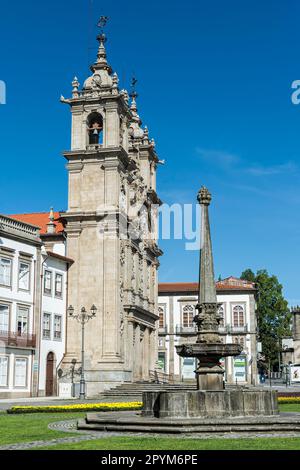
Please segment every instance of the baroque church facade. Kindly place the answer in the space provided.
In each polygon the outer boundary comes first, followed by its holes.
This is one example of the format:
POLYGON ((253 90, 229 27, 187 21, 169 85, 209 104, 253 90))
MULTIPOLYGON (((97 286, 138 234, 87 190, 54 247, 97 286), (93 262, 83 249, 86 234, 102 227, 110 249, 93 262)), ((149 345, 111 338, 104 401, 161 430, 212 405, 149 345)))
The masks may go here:
MULTIPOLYGON (((106 37, 101 33, 98 37, 99 47, 96 61, 91 67, 92 75, 86 79, 81 90, 77 77, 72 83, 72 96, 69 100, 61 97, 61 101, 71 106, 72 128, 71 149, 63 154, 67 161, 69 188, 68 210, 61 215, 67 236, 67 254, 74 262, 69 271, 68 301, 77 313, 83 306, 88 310, 94 304, 97 308, 97 315, 85 326, 85 377, 87 384, 87 397, 125 381, 147 380, 156 363, 158 338, 156 330, 158 285, 157 280, 158 258, 162 253, 157 244, 157 224, 158 208, 161 203, 156 192, 156 170, 159 161, 155 149, 155 142, 149 139, 147 128, 142 129, 136 103, 137 94, 118 89, 118 75, 113 72, 107 60, 105 47, 106 37)), ((66 352, 62 365, 62 382, 66 381, 67 372, 75 358, 80 365, 81 349, 81 329, 78 323, 69 317, 67 321, 66 342, 66 352)))

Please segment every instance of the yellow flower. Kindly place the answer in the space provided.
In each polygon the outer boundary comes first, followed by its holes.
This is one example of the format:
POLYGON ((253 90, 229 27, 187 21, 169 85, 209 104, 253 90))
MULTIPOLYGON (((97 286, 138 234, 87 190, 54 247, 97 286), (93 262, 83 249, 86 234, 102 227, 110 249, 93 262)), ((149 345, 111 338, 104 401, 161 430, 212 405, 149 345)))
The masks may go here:
POLYGON ((61 405, 39 406, 15 406, 8 410, 8 413, 36 412, 49 412, 72 411, 82 411, 99 410, 103 411, 110 410, 130 410, 141 409, 142 405, 142 402, 121 402, 117 403, 96 403, 61 405))

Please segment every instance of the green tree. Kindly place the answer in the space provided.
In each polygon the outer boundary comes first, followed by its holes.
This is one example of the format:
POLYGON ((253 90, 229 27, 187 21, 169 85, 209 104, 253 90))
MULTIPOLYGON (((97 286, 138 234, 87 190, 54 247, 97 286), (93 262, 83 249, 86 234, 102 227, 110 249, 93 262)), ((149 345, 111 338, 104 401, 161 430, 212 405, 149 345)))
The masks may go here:
POLYGON ((241 274, 241 278, 256 283, 258 292, 257 301, 257 323, 260 341, 262 342, 262 352, 266 359, 266 363, 271 363, 272 368, 278 361, 278 356, 281 346, 281 339, 285 336, 290 335, 291 312, 288 307, 288 303, 284 298, 282 290, 282 286, 275 275, 269 275, 266 269, 258 270, 256 274, 250 269, 247 269, 241 274))

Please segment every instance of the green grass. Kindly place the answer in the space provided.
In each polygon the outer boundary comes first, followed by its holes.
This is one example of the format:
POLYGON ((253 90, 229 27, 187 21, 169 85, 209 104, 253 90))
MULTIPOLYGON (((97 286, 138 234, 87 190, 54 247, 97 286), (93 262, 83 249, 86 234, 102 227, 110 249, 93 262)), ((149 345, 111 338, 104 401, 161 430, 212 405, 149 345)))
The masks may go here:
POLYGON ((82 418, 86 413, 69 413, 71 412, 63 413, 52 413, 51 415, 43 413, 19 415, 0 414, 0 445, 2 445, 39 440, 53 439, 59 437, 65 437, 74 435, 74 434, 57 431, 53 431, 47 428, 48 424, 52 422, 71 419, 82 418))
MULTIPOLYGON (((162 450, 176 449, 180 450, 223 449, 300 449, 300 438, 287 438, 281 439, 277 438, 239 439, 204 439, 170 438, 162 437, 158 438, 128 437, 108 437, 104 439, 74 444, 67 444, 54 446, 50 446, 49 449, 87 449, 112 450, 116 449, 125 450, 129 449, 162 450)), ((43 413, 10 415, 5 413, 0 413, 0 445, 12 444, 26 442, 48 440, 63 437, 73 436, 79 434, 48 430, 48 424, 52 422, 81 418, 85 416, 85 412, 69 413, 71 412, 47 414, 43 413)), ((293 412, 300 412, 300 404, 280 404, 280 411, 293 412)))
POLYGON ((282 412, 300 412, 300 405, 299 403, 295 404, 285 403, 287 404, 279 404, 279 411, 282 412))
POLYGON ((112 437, 99 440, 81 442, 81 443, 64 444, 41 448, 38 450, 300 450, 300 438, 278 438, 228 439, 229 438, 210 439, 168 438, 146 438, 124 437, 112 437))

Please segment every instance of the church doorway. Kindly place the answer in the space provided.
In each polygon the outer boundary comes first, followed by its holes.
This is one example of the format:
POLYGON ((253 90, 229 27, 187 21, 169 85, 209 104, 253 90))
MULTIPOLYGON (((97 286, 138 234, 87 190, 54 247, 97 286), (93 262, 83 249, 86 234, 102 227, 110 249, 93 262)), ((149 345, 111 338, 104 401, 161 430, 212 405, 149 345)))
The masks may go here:
POLYGON ((55 355, 53 352, 49 352, 47 356, 46 367, 46 396, 54 396, 55 392, 55 355))

